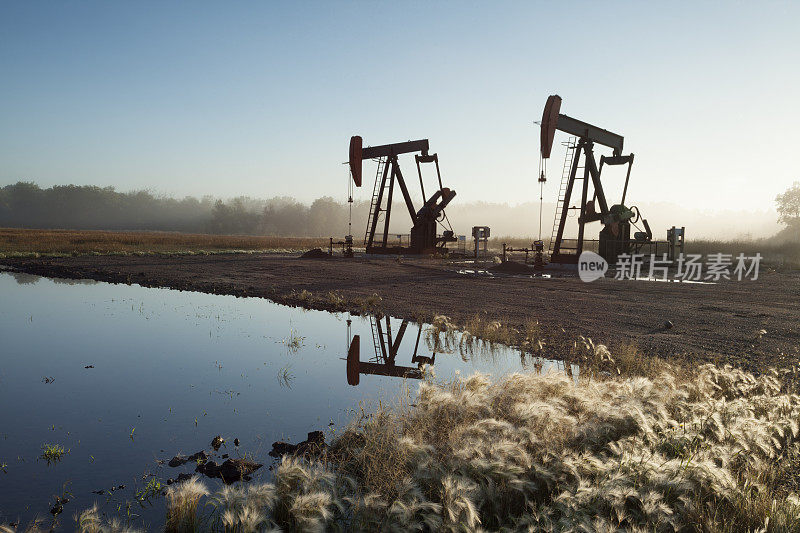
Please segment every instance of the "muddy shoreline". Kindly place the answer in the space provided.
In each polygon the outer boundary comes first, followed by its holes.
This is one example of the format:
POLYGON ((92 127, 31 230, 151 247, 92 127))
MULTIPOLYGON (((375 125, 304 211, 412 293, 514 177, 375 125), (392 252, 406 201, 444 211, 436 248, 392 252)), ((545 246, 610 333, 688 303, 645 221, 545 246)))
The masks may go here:
POLYGON ((521 328, 533 319, 539 322, 544 336, 582 335, 606 344, 635 343, 645 354, 702 361, 727 362, 755 371, 762 371, 768 366, 783 366, 800 358, 800 273, 763 271, 758 281, 728 281, 712 285, 697 285, 604 279, 588 284, 571 277, 546 279, 521 276, 490 276, 460 274, 456 265, 437 259, 413 258, 300 259, 294 255, 262 254, 199 256, 84 256, 63 258, 1 259, 0 264, 20 272, 42 276, 81 279, 247 297, 264 297, 281 304, 328 311, 347 311, 358 314, 381 312, 400 318, 429 321, 435 314, 445 314, 458 324, 464 324, 477 315, 521 328), (662 327, 667 320, 675 324, 671 329, 662 327))

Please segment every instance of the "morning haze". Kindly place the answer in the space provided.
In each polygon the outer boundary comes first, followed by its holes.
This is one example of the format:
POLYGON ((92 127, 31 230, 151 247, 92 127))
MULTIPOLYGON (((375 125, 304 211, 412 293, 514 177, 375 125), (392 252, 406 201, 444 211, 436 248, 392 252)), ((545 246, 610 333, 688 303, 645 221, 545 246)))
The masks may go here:
MULTIPOLYGON (((795 34, 799 7, 792 3, 667 6, 588 4, 579 9, 513 1, 496 10, 482 4, 353 4, 313 2, 291 7, 278 4, 174 4, 156 9, 146 5, 87 2, 76 4, 6 4, 1 7, 0 63, 6 76, 0 91, 0 184, 32 181, 43 187, 71 184, 141 190, 174 197, 292 197, 306 205, 323 196, 346 201, 346 144, 351 135, 362 135, 366 146, 426 137, 440 157, 444 180, 459 193, 452 210, 477 202, 529 207, 522 218, 475 214, 508 235, 538 235, 538 125, 544 99, 555 92, 565 98, 562 112, 624 135, 626 150, 636 153, 628 198, 664 223, 691 226, 691 235, 706 237, 738 236, 766 237, 777 230, 774 199, 799 177, 781 147, 797 143, 800 108, 792 88, 799 84, 800 49, 795 34)), ((544 193, 545 202, 556 203, 565 136, 558 136, 544 193)), ((356 192, 356 200, 369 201, 369 185, 356 192)))
POLYGON ((586 2, 365 0, 133 2, 28 0, 0 6, 0 533, 163 533, 579 531, 797 533, 800 529, 800 173, 793 161, 800 136, 800 2, 586 2))

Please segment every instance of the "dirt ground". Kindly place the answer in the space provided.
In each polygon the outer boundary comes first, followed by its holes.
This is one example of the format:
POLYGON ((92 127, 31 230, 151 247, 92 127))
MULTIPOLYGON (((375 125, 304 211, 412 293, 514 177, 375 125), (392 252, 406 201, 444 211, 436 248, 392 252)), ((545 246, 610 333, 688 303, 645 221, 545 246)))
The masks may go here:
POLYGON ((260 296, 291 305, 335 309, 323 298, 309 299, 299 295, 304 290, 319 296, 335 291, 351 303, 379 294, 381 310, 395 317, 415 318, 446 314, 460 324, 478 314, 519 326, 531 319, 539 320, 545 330, 563 328, 576 336, 583 335, 604 343, 633 342, 648 354, 663 356, 686 355, 699 360, 727 361, 760 372, 770 365, 796 364, 800 356, 800 273, 762 271, 757 281, 726 281, 711 285, 616 280, 608 277, 587 284, 574 277, 550 278, 504 275, 493 276, 459 273, 461 266, 439 259, 410 258, 304 259, 289 255, 258 254, 250 255, 178 256, 92 256, 45 259, 3 259, 0 263, 28 273, 57 277, 78 278, 244 296, 260 296), (667 330, 662 326, 669 319, 675 326, 667 330))

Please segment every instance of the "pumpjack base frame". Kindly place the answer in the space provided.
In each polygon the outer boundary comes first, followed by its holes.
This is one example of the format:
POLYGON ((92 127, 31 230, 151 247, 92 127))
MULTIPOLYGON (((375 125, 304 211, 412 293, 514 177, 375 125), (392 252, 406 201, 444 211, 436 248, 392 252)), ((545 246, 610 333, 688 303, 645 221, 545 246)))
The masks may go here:
POLYGON ((370 254, 393 255, 421 255, 439 253, 447 253, 449 249, 442 247, 438 247, 425 249, 421 249, 402 247, 376 247, 375 246, 366 248, 366 253, 370 254))
POLYGON ((577 265, 579 256, 575 254, 563 254, 560 253, 556 254, 552 254, 550 258, 550 263, 567 264, 573 264, 577 265))
MULTIPOLYGON (((671 244, 667 241, 647 240, 647 241, 631 239, 629 240, 620 240, 613 243, 623 248, 618 253, 636 254, 641 253, 642 248, 647 247, 651 250, 656 250, 654 255, 658 256, 658 248, 660 244, 666 246, 671 244)), ((572 264, 577 265, 579 256, 580 255, 572 253, 560 253, 551 255, 550 262, 567 265, 572 264)))

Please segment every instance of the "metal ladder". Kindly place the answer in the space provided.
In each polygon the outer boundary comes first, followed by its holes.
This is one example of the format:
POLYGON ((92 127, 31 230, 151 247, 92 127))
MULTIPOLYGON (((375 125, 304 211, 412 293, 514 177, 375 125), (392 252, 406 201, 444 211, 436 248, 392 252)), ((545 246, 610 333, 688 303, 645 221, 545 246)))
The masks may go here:
POLYGON ((381 336, 378 329, 376 322, 378 320, 380 320, 373 315, 370 317, 370 321, 373 339, 373 343, 375 354, 373 362, 377 363, 381 363, 383 358, 382 351, 380 347, 381 341, 381 336))
MULTIPOLYGON (((368 239, 372 224, 374 218, 379 220, 382 212, 378 203, 378 199, 380 191, 380 184, 384 169, 384 168, 388 161, 388 158, 383 157, 378 160, 378 164, 370 208, 364 240, 364 245, 368 245, 368 239)), ((384 189, 387 188, 385 184, 384 189)))
POLYGON ((555 242, 562 213, 564 208, 563 206, 570 174, 576 151, 577 141, 577 137, 570 137, 565 144, 567 148, 564 163, 562 170, 562 176, 559 189, 559 193, 554 216, 554 220, 549 245, 549 252, 552 252, 555 242))

